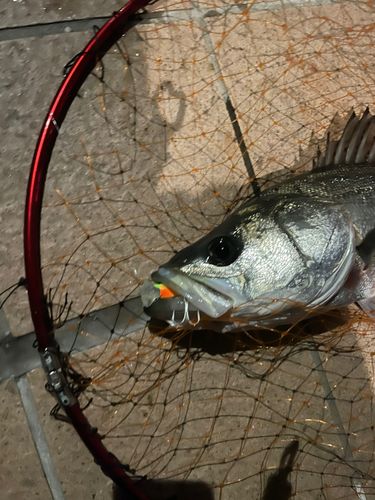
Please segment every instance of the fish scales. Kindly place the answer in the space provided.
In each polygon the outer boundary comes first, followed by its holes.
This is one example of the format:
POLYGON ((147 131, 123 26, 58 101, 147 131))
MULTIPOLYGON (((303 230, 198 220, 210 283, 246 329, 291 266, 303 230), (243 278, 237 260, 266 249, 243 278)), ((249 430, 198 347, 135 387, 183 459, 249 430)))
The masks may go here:
POLYGON ((340 165, 334 168, 330 167, 326 167, 304 174, 300 174, 290 181, 271 188, 260 196, 268 195, 272 193, 277 194, 283 194, 298 193, 315 198, 324 199, 332 199, 346 206, 352 214, 353 221, 362 238, 375 226, 375 161, 373 165, 364 164, 340 165))

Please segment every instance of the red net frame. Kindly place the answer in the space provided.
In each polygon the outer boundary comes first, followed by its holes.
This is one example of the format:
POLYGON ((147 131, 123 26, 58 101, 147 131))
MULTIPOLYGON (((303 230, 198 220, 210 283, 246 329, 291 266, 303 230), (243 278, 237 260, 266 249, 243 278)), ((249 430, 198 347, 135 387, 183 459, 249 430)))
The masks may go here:
MULTIPOLYGON (((43 282, 41 271, 40 240, 41 213, 45 182, 52 152, 61 126, 72 102, 84 81, 104 54, 131 25, 130 18, 140 9, 144 8, 151 0, 131 0, 122 8, 113 14, 112 18, 102 27, 77 57, 72 67, 59 88, 44 121, 32 161, 26 199, 24 231, 24 249, 26 278, 28 285, 28 294, 32 318, 37 339, 39 352, 48 356, 49 367, 44 364, 49 380, 52 372, 59 372, 56 382, 61 388, 61 397, 65 389, 58 358, 60 354, 54 338, 53 327, 44 293, 43 282)), ((96 429, 91 426, 82 411, 78 402, 73 396, 68 404, 63 404, 66 413, 81 439, 85 444, 104 473, 124 488, 129 499, 147 500, 145 495, 138 489, 127 475, 121 462, 104 446, 96 429)), ((60 403, 62 398, 58 396, 60 403)))

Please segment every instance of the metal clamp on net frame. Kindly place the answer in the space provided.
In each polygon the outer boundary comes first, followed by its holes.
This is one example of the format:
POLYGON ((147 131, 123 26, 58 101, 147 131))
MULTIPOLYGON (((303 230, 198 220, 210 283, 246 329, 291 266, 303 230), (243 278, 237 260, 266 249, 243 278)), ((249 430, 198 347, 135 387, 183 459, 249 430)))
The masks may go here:
POLYGON ((77 400, 67 381, 63 368, 61 360, 61 353, 59 353, 57 348, 50 347, 45 349, 44 351, 40 353, 43 367, 47 375, 47 380, 46 389, 54 395, 61 407, 71 406, 77 403, 77 400))

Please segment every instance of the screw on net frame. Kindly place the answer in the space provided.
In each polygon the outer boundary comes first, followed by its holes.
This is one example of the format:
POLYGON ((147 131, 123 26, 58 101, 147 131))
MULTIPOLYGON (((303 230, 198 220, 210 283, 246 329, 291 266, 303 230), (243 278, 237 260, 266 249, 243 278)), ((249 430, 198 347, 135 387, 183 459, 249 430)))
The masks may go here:
POLYGON ((126 34, 112 51, 105 44, 101 30, 75 63, 51 109, 36 152, 26 214, 26 261, 31 304, 41 351, 45 353, 50 387, 59 390, 63 373, 80 403, 92 402, 83 415, 77 404, 65 407, 69 417, 108 475, 121 483, 123 462, 138 474, 153 479, 185 480, 184 488, 206 481, 222 499, 260 495, 275 468, 290 470, 281 464, 282 452, 298 439, 300 448, 293 452, 295 471, 291 481, 293 489, 305 498, 333 498, 373 492, 374 462, 370 381, 357 342, 366 350, 366 323, 359 314, 351 314, 349 326, 333 328, 332 318, 314 320, 324 333, 314 340, 303 338, 300 324, 286 332, 242 333, 233 337, 210 332, 162 331, 151 333, 136 322, 140 283, 175 252, 214 227, 234 204, 248 194, 251 159, 259 184, 278 167, 288 174, 309 166, 333 116, 338 132, 351 108, 362 111, 375 94, 371 70, 373 66, 373 6, 363 3, 312 6, 258 1, 251 5, 185 2, 165 6, 126 34), (68 317, 81 316, 67 354, 62 356, 51 334, 64 318, 64 304, 73 303, 68 317), (83 339, 99 340, 89 352, 82 352, 83 339), (102 441, 87 423, 86 416, 98 426, 102 441), (104 74, 93 66, 102 55, 104 74), (103 442, 121 459, 119 463, 106 451, 103 442), (98 320, 85 323, 93 310, 98 320), (123 315, 131 306, 134 317, 123 315), (62 119, 73 100, 64 124, 62 119), (53 303, 50 310, 44 295, 53 303))

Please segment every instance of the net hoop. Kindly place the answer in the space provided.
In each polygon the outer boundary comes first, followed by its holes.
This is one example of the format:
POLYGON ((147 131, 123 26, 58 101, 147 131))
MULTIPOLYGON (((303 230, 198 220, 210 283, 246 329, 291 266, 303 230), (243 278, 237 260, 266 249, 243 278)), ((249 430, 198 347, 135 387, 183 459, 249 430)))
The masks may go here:
POLYGON ((53 149, 61 126, 71 105, 81 86, 101 58, 123 33, 132 27, 130 19, 137 11, 145 7, 152 0, 130 0, 127 4, 114 14, 108 22, 98 31, 80 54, 75 58, 73 66, 65 77, 53 100, 42 127, 35 150, 31 166, 27 191, 24 226, 24 260, 29 302, 39 350, 48 379, 54 393, 80 437, 104 473, 124 489, 129 500, 147 500, 146 496, 135 486, 133 481, 125 472, 126 467, 104 446, 96 429, 90 425, 74 396, 69 398, 69 390, 63 383, 67 384, 61 369, 58 346, 54 338, 53 325, 44 291, 41 269, 40 239, 42 203, 47 172, 53 149), (55 384, 52 379, 54 371, 59 374, 55 384), (62 390, 58 392, 57 383, 62 390))

